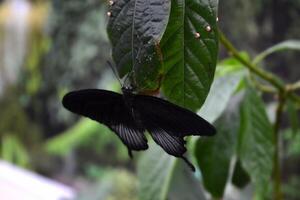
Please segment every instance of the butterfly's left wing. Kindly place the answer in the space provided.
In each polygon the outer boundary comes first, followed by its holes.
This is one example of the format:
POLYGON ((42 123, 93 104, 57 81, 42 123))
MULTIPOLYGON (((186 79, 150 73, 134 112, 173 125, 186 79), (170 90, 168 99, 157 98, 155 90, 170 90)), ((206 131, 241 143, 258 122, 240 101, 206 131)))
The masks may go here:
POLYGON ((148 148, 146 137, 145 137, 143 128, 137 125, 133 118, 131 111, 127 107, 124 102, 123 96, 117 93, 105 90, 91 89, 84 90, 74 91, 65 95, 63 99, 63 103, 64 107, 74 113, 79 114, 97 121, 107 126, 117 134, 122 141, 128 148, 131 157, 131 150, 144 150, 148 148))

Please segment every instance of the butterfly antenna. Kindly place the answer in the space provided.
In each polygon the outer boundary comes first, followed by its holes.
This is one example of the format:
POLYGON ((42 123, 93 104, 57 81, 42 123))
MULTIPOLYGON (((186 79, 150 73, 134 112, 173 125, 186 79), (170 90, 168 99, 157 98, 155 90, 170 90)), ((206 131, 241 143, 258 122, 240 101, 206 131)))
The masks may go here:
POLYGON ((196 170, 194 166, 186 157, 183 156, 181 157, 191 169, 194 173, 196 170))
POLYGON ((111 68, 113 73, 119 82, 122 87, 122 85, 121 80, 117 72, 117 71, 113 66, 110 61, 107 61, 107 63, 110 67, 111 68))

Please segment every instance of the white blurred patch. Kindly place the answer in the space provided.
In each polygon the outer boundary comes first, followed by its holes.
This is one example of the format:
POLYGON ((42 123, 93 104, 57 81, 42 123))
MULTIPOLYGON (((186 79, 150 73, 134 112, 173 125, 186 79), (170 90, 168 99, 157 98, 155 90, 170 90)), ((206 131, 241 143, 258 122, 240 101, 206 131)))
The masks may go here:
POLYGON ((0 199, 7 200, 67 200, 71 200, 75 199, 75 192, 72 188, 50 179, 18 167, 3 161, 0 161, 0 199))
POLYGON ((2 5, 5 9, 7 13, 6 18, 3 25, 1 23, 1 29, 3 29, 3 35, 1 39, 0 45, 0 96, 4 87, 16 81, 25 58, 27 49, 28 29, 28 18, 31 7, 30 3, 26 0, 9 0, 2 5))

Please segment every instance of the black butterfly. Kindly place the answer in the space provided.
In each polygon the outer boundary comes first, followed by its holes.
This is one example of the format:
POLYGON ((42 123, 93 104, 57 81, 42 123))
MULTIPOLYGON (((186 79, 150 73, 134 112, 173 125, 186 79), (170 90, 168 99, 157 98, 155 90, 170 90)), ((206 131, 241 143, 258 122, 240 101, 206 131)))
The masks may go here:
POLYGON ((196 114, 188 110, 157 97, 144 95, 134 94, 132 89, 128 87, 121 88, 124 95, 110 91, 95 89, 89 89, 70 92, 63 97, 63 106, 72 112, 78 114, 85 116, 104 124, 117 134, 124 144, 127 146, 130 157, 132 157, 131 151, 146 150, 148 147, 146 138, 144 134, 147 129, 155 142, 159 145, 169 154, 173 156, 182 158, 191 168, 194 172, 194 166, 182 155, 186 152, 184 136, 192 135, 211 136, 215 134, 216 130, 212 125, 196 114))

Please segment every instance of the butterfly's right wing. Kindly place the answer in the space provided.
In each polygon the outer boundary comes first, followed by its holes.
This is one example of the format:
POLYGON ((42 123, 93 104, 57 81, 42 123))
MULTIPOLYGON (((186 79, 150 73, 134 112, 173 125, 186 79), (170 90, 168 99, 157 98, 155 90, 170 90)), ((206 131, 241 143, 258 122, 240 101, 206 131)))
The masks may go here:
POLYGON ((186 136, 193 135, 210 136, 215 134, 216 132, 215 128, 209 123, 205 120, 193 112, 178 106, 165 100, 156 97, 150 96, 140 95, 136 95, 133 103, 134 109, 138 111, 144 127, 149 131, 155 142, 163 148, 167 153, 177 157, 181 157, 193 168, 192 164, 182 155, 186 152, 184 137, 186 136))
POLYGON ((117 93, 105 90, 91 89, 84 90, 74 91, 65 95, 63 99, 63 103, 64 107, 74 113, 85 116, 104 124, 107 126, 117 134, 125 145, 129 148, 129 154, 131 155, 130 150, 143 150, 148 149, 147 140, 144 134, 144 129, 138 126, 134 120, 130 110, 126 106, 123 99, 122 95, 117 93))
POLYGON ((216 130, 211 124, 201 117, 193 112, 189 110, 176 105, 163 99, 152 96, 136 95, 134 99, 134 108, 140 112, 141 117, 143 121, 153 123, 148 126, 153 126, 159 127, 167 131, 170 135, 178 137, 182 137, 191 135, 208 136, 212 136, 216 134, 216 130))

